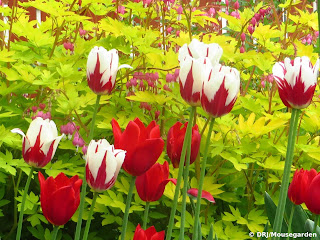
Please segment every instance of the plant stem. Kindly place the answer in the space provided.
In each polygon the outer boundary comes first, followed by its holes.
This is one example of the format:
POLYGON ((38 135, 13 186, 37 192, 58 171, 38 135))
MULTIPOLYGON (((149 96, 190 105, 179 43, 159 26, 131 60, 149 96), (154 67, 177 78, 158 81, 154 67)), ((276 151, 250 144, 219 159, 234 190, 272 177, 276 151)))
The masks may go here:
MULTIPOLYGON (((86 193, 87 184, 86 177, 86 168, 84 168, 84 173, 82 187, 81 192, 81 196, 79 210, 79 214, 76 229, 75 238, 73 239, 78 240, 80 239, 80 235, 82 222, 82 217, 85 199, 86 193)), ((101 96, 102 95, 97 95, 97 97, 94 112, 93 114, 91 127, 89 135, 89 141, 91 141, 93 137, 94 133, 94 131, 95 121, 98 109, 101 96)))
POLYGON ((126 231, 127 227, 129 213, 131 202, 133 190, 134 190, 135 182, 136 177, 132 175, 130 185, 128 193, 126 202, 126 206, 124 216, 122 228, 121 240, 125 240, 126 231))
MULTIPOLYGON (((291 228, 292 226, 292 221, 295 209, 295 206, 297 205, 293 204, 292 203, 292 207, 289 219, 288 226, 288 233, 290 234, 292 230, 291 228)), ((289 240, 290 239, 289 235, 287 239, 289 240)))
POLYGON ((56 240, 57 235, 59 230, 59 226, 54 226, 52 238, 52 240, 56 240))
MULTIPOLYGON (((317 238, 313 236, 314 233, 316 233, 317 226, 318 225, 319 215, 316 215, 315 217, 313 230, 312 234, 313 232, 312 236, 312 239, 310 240, 313 240, 317 238)), ((318 234, 314 234, 316 235, 318 234)))
POLYGON ((150 202, 146 202, 146 204, 144 214, 143 225, 143 229, 146 230, 147 225, 148 215, 150 204, 150 202))
POLYGON ((98 194, 98 192, 94 192, 93 197, 93 198, 89 214, 85 229, 84 236, 83 235, 83 240, 87 240, 88 235, 90 227, 92 217, 94 209, 94 208, 98 194))
POLYGON ((18 228, 16 238, 16 240, 20 240, 21 236, 22 224, 23 220, 24 208, 27 195, 27 194, 30 184, 34 169, 35 168, 31 167, 30 173, 29 173, 27 181, 25 186, 22 200, 20 213, 19 218, 18 228))
MULTIPOLYGON (((187 191, 188 183, 189 169, 190 163, 191 147, 192 131, 193 121, 194 121, 192 116, 189 120, 188 125, 189 126, 190 125, 191 130, 191 134, 188 135, 187 142, 187 156, 185 160, 184 179, 184 185, 182 194, 183 194, 182 204, 181 215, 180 236, 179 239, 182 240, 184 240, 184 229, 185 225, 186 207, 187 191)), ((194 114, 196 111, 196 107, 192 107, 194 114)))
MULTIPOLYGON (((290 126, 288 139, 288 143, 285 164, 284 171, 281 185, 278 205, 275 218, 274 227, 274 231, 280 234, 282 225, 285 208, 286 201, 289 183, 289 180, 291 171, 292 159, 293 161, 294 147, 296 138, 297 130, 297 125, 300 113, 300 109, 292 109, 292 113, 290 122, 290 126)), ((276 237, 273 239, 277 240, 281 237, 276 237)))
POLYGON ((201 171, 199 184, 198 191, 196 207, 195 214, 194 228, 193 232, 193 236, 192 238, 193 240, 197 240, 199 221, 200 210, 201 204, 201 198, 203 185, 204 181, 206 164, 207 159, 208 155, 208 151, 210 143, 211 136, 215 120, 215 118, 212 118, 210 124, 206 141, 206 143, 204 151, 204 155, 202 161, 201 171))
MULTIPOLYGON (((189 138, 191 138, 192 130, 192 124, 188 124, 187 127, 185 136, 181 153, 177 182, 175 192, 174 198, 169 221, 168 228, 166 236, 166 240, 171 240, 173 226, 174 224, 174 218, 176 211, 180 189, 180 188, 182 177, 183 170, 186 156, 187 144, 188 137, 189 138)), ((189 117, 189 121, 192 121, 194 113, 194 109, 192 106, 189 117)))

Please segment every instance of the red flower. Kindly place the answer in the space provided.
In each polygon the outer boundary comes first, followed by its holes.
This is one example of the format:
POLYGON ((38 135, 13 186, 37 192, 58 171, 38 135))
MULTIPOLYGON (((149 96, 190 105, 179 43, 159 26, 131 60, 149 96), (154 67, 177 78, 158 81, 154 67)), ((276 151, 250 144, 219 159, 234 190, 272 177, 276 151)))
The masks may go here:
POLYGON ((125 160, 122 166, 125 171, 134 176, 138 176, 141 175, 149 169, 151 168, 161 155, 164 146, 164 142, 160 136, 160 129, 154 120, 146 127, 144 125, 140 120, 137 117, 134 121, 130 121, 123 133, 116 120, 112 119, 112 125, 115 142, 114 140, 114 144, 115 148, 127 151, 125 160))
POLYGON ((315 177, 314 177, 308 189, 305 200, 305 203, 308 209, 313 213, 319 215, 320 213, 320 203, 319 205, 320 199, 320 176, 319 174, 315 177))
POLYGON ((66 177, 64 173, 60 173, 56 178, 50 177, 45 180, 45 179, 41 172, 39 172, 38 175, 41 190, 40 199, 43 214, 49 222, 57 226, 66 224, 73 215, 77 209, 79 205, 80 201, 80 188, 82 184, 82 180, 76 175, 70 179, 66 177))
POLYGON ((285 58, 284 62, 279 62, 275 64, 272 70, 275 79, 278 86, 279 94, 281 99, 285 106, 299 109, 307 107, 311 102, 316 86, 319 68, 319 58, 313 67, 308 57, 304 56, 302 58, 298 57, 293 60, 285 58))
POLYGON ((175 184, 176 183, 176 179, 168 179, 169 175, 169 170, 168 163, 166 160, 163 165, 162 165, 158 163, 154 164, 150 169, 141 175, 136 178, 136 182, 135 183, 139 197, 144 201, 149 202, 151 202, 159 200, 163 194, 166 184, 170 181, 171 181, 175 184))
POLYGON ((145 230, 142 229, 140 225, 139 223, 135 231, 135 233, 133 239, 134 240, 164 240, 165 235, 165 231, 157 232, 156 231, 155 227, 153 226, 145 230))
MULTIPOLYGON (((207 200, 212 203, 215 203, 215 201, 213 197, 208 191, 202 190, 201 198, 203 198, 207 200)), ((192 188, 188 190, 187 193, 192 196, 196 198, 197 198, 198 193, 198 189, 194 188, 192 188)))
POLYGON ((238 93, 240 88, 240 75, 237 69, 228 67, 227 66, 223 66, 219 65, 214 66, 206 77, 207 77, 204 81, 202 89, 201 104, 204 110, 210 115, 214 117, 220 117, 230 112, 232 109, 237 98, 238 93))
MULTIPOLYGON (((174 168, 178 168, 179 166, 182 149, 184 139, 188 122, 187 122, 183 125, 182 123, 178 122, 175 124, 169 129, 167 139, 167 153, 172 163, 174 168)), ((191 164, 195 161, 199 151, 201 139, 201 136, 199 132, 198 127, 196 124, 192 129, 191 151, 190 164, 191 164)))
POLYGON ((295 171, 292 182, 290 184, 288 191, 288 196, 289 198, 294 204, 299 205, 305 202, 308 190, 311 183, 317 174, 316 170, 315 169, 311 169, 310 171, 302 169, 295 171))

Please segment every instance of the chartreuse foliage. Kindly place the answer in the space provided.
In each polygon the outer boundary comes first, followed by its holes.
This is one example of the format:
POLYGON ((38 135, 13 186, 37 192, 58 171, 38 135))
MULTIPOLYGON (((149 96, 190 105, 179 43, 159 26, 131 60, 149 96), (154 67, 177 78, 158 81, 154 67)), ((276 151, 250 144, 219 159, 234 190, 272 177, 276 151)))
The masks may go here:
MULTIPOLYGON (((34 0, 21 3, 14 8, 0 6, 0 11, 9 21, 0 20, 0 31, 10 30, 9 42, 1 41, 0 68, 0 237, 4 239, 14 239, 18 213, 29 168, 22 158, 20 137, 9 132, 18 126, 25 132, 34 114, 30 108, 46 103, 45 112, 49 112, 58 127, 72 121, 80 127, 79 134, 87 142, 96 96, 86 85, 86 66, 87 56, 92 47, 99 45, 109 50, 113 48, 119 50, 120 64, 130 64, 134 69, 122 69, 118 72, 117 83, 113 94, 101 98, 96 121, 95 139, 104 138, 113 143, 111 124, 112 117, 117 120, 121 128, 125 128, 129 121, 138 117, 146 124, 155 118, 161 127, 161 132, 164 139, 168 130, 177 120, 185 121, 188 115, 187 108, 179 93, 179 84, 171 86, 172 92, 163 90, 167 73, 172 73, 179 65, 176 48, 190 42, 190 35, 206 43, 217 42, 223 49, 222 62, 238 69, 241 74, 241 93, 231 113, 216 121, 210 142, 206 175, 203 188, 214 196, 216 204, 203 203, 200 216, 203 239, 248 239, 248 232, 257 232, 272 228, 284 163, 290 114, 278 96, 275 82, 264 81, 271 72, 273 64, 287 56, 308 56, 314 63, 317 57, 314 45, 302 44, 301 38, 318 30, 316 14, 308 12, 310 5, 301 6, 289 0, 280 6, 275 6, 273 1, 258 1, 254 7, 247 6, 241 0, 240 20, 220 12, 215 17, 201 16, 207 8, 200 8, 192 12, 187 5, 180 21, 174 8, 163 11, 164 1, 156 1, 152 7, 146 8, 142 4, 129 1, 115 1, 126 8, 126 14, 115 16, 116 4, 109 0, 83 0, 80 8, 77 1, 67 0, 34 0), (158 72, 160 77, 157 92, 149 90, 141 91, 136 88, 135 95, 127 96, 126 82, 138 71, 143 72, 158 72), (259 23, 251 37, 247 29, 251 18, 260 10, 270 7, 272 12, 259 23), (26 11, 30 7, 35 7, 46 14, 46 20, 40 24, 36 21, 30 21, 26 11), (226 33, 209 30, 208 26, 217 23, 220 17, 227 19, 226 33), (241 32, 246 33, 245 52, 239 53, 241 32), (73 42, 74 52, 67 51, 63 46, 63 42, 73 42), (281 22, 281 8, 288 11, 288 21, 281 22), (174 28, 173 34, 163 34, 163 26, 174 28), (153 110, 149 111, 140 107, 141 102, 150 104, 153 110), (88 37, 79 36, 79 28, 87 31, 88 37), (161 113, 158 119, 155 115, 156 110, 161 113), (178 29, 181 35, 174 34, 178 29)), ((88 239, 115 239, 120 235, 126 197, 129 187, 129 178, 122 170, 114 187, 98 196, 88 239)), ((301 113, 292 170, 296 168, 318 168, 320 161, 320 132, 319 87, 317 87, 313 103, 301 113)), ((23 239, 50 239, 52 228, 42 215, 39 199, 39 182, 34 174, 27 197, 23 230, 23 239)), ((84 162, 82 153, 66 138, 60 143, 53 161, 40 171, 54 177, 61 171, 70 176, 77 174, 82 178, 84 162)), ((162 198, 150 205, 149 225, 154 225, 158 231, 166 229, 175 188, 173 184, 169 183, 162 198)), ((142 221, 145 204, 134 191, 130 212, 127 237, 131 240, 135 227, 142 221)), ((196 120, 200 130, 203 130, 200 161, 208 131, 205 127, 208 115, 198 107, 196 120)), ((77 213, 58 235, 58 239, 73 239, 77 213)), ((300 209, 294 216, 300 224, 293 225, 293 230, 312 229, 314 224, 309 219, 303 229, 306 218, 300 209)), ((185 239, 189 239, 193 231, 193 209, 188 198, 185 239)), ((190 166, 190 187, 197 187, 199 178, 199 162, 190 166)), ((178 238, 180 222, 179 205, 172 237, 178 238)), ((89 192, 85 205, 83 219, 87 219, 92 196, 89 192)), ((164 152, 159 159, 160 164, 169 159, 164 152)), ((170 166, 171 177, 177 177, 178 171, 170 166)))

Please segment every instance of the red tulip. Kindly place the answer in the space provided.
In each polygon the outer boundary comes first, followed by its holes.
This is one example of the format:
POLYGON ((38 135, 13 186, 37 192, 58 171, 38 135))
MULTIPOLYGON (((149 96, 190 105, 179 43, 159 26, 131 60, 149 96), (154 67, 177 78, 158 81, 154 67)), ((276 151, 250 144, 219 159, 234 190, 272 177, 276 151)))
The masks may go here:
POLYGON ((156 201, 160 199, 165 189, 166 184, 170 181, 172 181, 175 185, 175 179, 168 179, 169 175, 169 170, 168 163, 166 160, 163 165, 162 165, 158 163, 154 164, 150 169, 141 175, 136 178, 136 182, 135 183, 137 191, 139 196, 143 201, 150 202, 156 201))
POLYGON ((164 142, 160 136, 160 129, 154 120, 146 127, 144 125, 137 117, 134 121, 130 121, 126 128, 124 132, 122 132, 119 125, 116 120, 112 119, 112 125, 115 142, 114 140, 114 144, 115 148, 127 151, 125 160, 122 166, 125 171, 134 176, 138 176, 142 174, 152 167, 161 155, 164 146, 164 142))
POLYGON ((294 204, 299 205, 305 202, 308 189, 312 181, 317 174, 316 170, 315 169, 311 169, 310 171, 302 169, 295 171, 292 182, 290 183, 288 191, 288 196, 289 198, 294 204))
POLYGON ((60 173, 56 178, 50 177, 46 180, 40 171, 38 174, 40 185, 41 192, 40 197, 41 207, 44 215, 49 222, 57 226, 66 224, 73 215, 77 209, 79 205, 80 201, 80 188, 82 184, 82 180, 76 175, 70 179, 66 177, 64 173, 60 173))
POLYGON ((311 102, 316 87, 318 74, 319 70, 319 58, 313 67, 308 57, 304 56, 302 58, 298 57, 293 60, 285 58, 284 62, 279 62, 274 65, 272 71, 278 87, 280 97, 285 106, 298 109, 306 108, 311 102))
POLYGON ((320 203, 319 205, 320 199, 320 175, 318 174, 312 181, 308 189, 305 200, 305 203, 308 209, 313 213, 319 215, 320 213, 320 203))
POLYGON ((210 115, 214 117, 220 117, 230 112, 237 98, 238 93, 240 88, 240 75, 237 69, 226 66, 222 66, 219 64, 212 68, 204 82, 202 89, 201 104, 204 110, 210 115))
MULTIPOLYGON (((167 153, 172 163, 174 168, 178 168, 179 166, 182 149, 182 147, 185 135, 188 122, 187 122, 183 125, 182 123, 178 122, 175 124, 169 129, 167 139, 167 153)), ((192 129, 191 151, 190 161, 190 165, 191 164, 195 161, 199 151, 201 139, 201 136, 199 132, 198 127, 196 124, 192 129)))
POLYGON ((135 231, 135 233, 133 239, 134 240, 164 240, 165 235, 165 231, 157 232, 156 231, 155 227, 153 226, 145 230, 142 229, 140 225, 139 223, 135 231))

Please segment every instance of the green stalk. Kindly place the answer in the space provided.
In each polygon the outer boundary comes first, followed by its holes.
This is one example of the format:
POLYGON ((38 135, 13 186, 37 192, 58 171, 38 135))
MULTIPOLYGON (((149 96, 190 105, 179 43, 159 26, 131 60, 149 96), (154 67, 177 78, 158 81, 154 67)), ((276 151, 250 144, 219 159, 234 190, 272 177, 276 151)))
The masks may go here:
MULTIPOLYGON (((285 208, 286 201, 288 190, 291 168, 294 152, 294 148, 297 132, 297 126, 300 113, 300 109, 292 109, 292 113, 290 122, 290 126, 288 139, 288 143, 286 157, 284 170, 283 177, 280 190, 279 201, 276 213, 274 225, 274 229, 273 227, 274 232, 280 233, 282 225, 285 208)), ((278 238, 277 236, 273 239, 277 240, 280 239, 280 235, 278 238)))
POLYGON ((199 219, 201 205, 201 201, 202 191, 204 180, 205 175, 206 163, 208 155, 208 151, 210 143, 211 136, 215 120, 215 118, 212 118, 210 124, 206 141, 206 143, 204 151, 204 155, 202 161, 200 177, 199 185, 198 190, 197 200, 195 214, 194 227, 192 240, 197 240, 198 233, 199 219))
POLYGON ((313 232, 312 236, 312 239, 310 240, 313 240, 317 238, 313 236, 314 233, 316 233, 316 229, 318 224, 319 216, 320 215, 316 215, 315 217, 313 230, 312 234, 313 232))
MULTIPOLYGON (((81 192, 81 196, 79 210, 79 214, 76 229, 75 238, 73 239, 78 240, 80 239, 80 235, 82 222, 82 217, 85 199, 86 193, 87 184, 86 177, 86 168, 84 168, 84 173, 82 187, 81 192)), ((97 97, 94 111, 92 119, 91 127, 89 135, 89 140, 90 142, 93 138, 94 134, 95 121, 98 109, 101 96, 102 95, 97 95, 97 97)))
MULTIPOLYGON (((185 225, 186 207, 187 192, 188 184, 189 168, 190 164, 191 148, 192 131, 193 121, 193 117, 189 119, 188 126, 190 125, 191 127, 191 136, 188 137, 187 142, 187 154, 186 163, 184 171, 184 185, 182 194, 183 194, 182 204, 181 215, 180 236, 179 237, 180 240, 184 240, 184 229, 185 225)), ((192 107, 192 108, 195 113, 196 108, 197 107, 192 107)))
POLYGON ((133 190, 134 190, 135 182, 136 177, 132 176, 131 179, 128 195, 127 194, 126 206, 124 216, 122 228, 121 240, 125 240, 126 231, 127 227, 129 213, 131 202, 133 190))
POLYGON ((88 235, 90 227, 92 217, 94 209, 94 208, 98 194, 98 192, 94 192, 93 197, 93 198, 89 214, 85 229, 84 236, 83 235, 83 240, 87 240, 88 235))
MULTIPOLYGON (((295 209, 295 206, 297 205, 293 204, 292 207, 289 219, 288 226, 288 233, 291 233, 292 231, 291 226, 292 228, 292 221, 295 209)), ((290 239, 289 235, 287 239, 289 240, 290 239)))
POLYGON ((52 238, 52 240, 56 240, 57 235, 59 230, 59 226, 56 226, 54 225, 53 233, 52 238))
MULTIPOLYGON (((186 154, 188 138, 191 138, 192 130, 192 124, 188 124, 187 127, 185 136, 182 149, 179 166, 178 176, 177 181, 174 198, 169 221, 168 228, 166 236, 166 240, 171 240, 173 226, 174 224, 174 219, 176 211, 178 200, 179 195, 182 176, 186 154)), ((192 121, 194 113, 195 108, 192 107, 190 113, 189 117, 189 121, 192 121)))
POLYGON ((146 230, 148 218, 149 209, 150 205, 150 202, 146 202, 146 204, 144 214, 143 225, 143 229, 146 230))
POLYGON ((27 195, 27 194, 30 184, 34 169, 35 168, 31 167, 30 173, 29 173, 27 181, 25 186, 22 200, 20 213, 19 218, 18 228, 16 238, 16 240, 20 240, 21 236, 22 224, 23 222, 24 208, 27 195))

